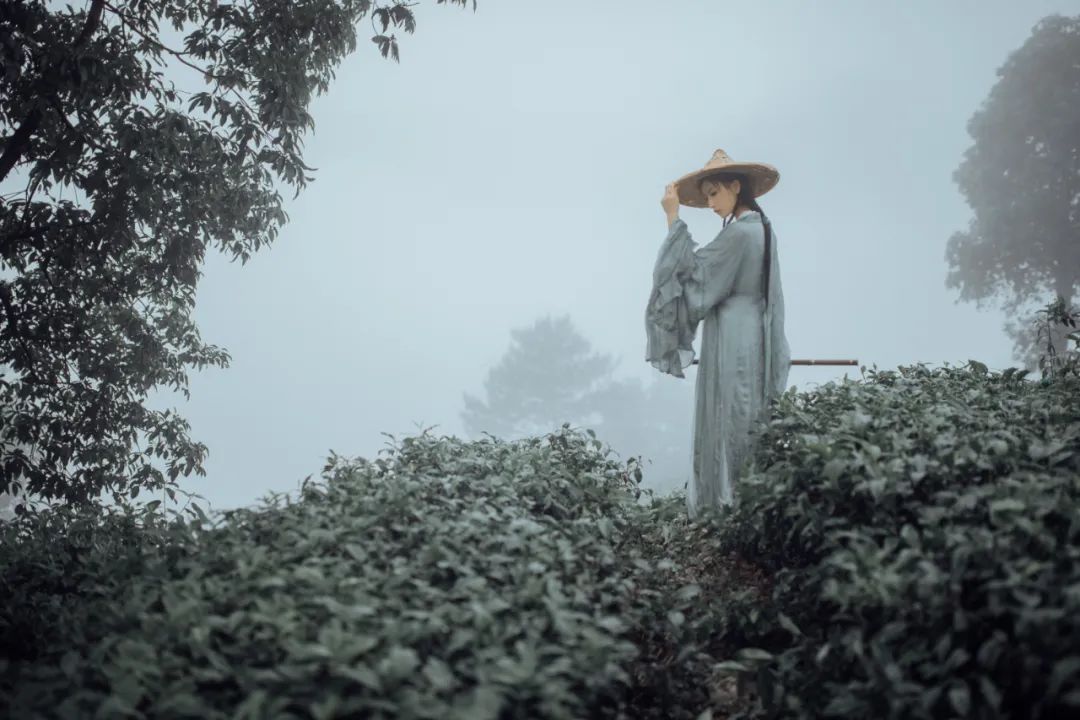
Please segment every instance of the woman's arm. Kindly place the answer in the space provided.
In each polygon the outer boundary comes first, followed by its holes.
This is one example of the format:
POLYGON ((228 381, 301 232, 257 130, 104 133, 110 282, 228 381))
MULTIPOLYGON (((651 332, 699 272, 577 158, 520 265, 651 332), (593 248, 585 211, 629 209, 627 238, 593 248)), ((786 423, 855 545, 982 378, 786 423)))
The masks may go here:
POLYGON ((682 378, 681 369, 689 365, 694 358, 693 341, 698 324, 707 313, 731 294, 747 246, 747 234, 742 228, 731 225, 712 243, 700 249, 696 247, 684 222, 676 218, 662 246, 654 268, 652 290, 646 312, 647 346, 647 360, 660 370, 682 378))
POLYGON ((666 215, 669 228, 675 221, 679 219, 678 210, 680 204, 674 183, 670 183, 666 186, 664 195, 662 198, 661 203, 666 215))

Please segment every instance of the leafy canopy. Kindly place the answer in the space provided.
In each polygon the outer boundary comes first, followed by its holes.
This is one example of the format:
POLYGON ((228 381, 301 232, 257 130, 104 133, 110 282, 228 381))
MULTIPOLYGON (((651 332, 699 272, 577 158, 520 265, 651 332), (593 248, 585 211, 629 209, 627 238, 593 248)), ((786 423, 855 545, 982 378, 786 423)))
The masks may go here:
MULTIPOLYGON (((370 18, 381 55, 399 59, 395 28, 410 33, 416 28, 411 5, 363 0, 241 0, 230 4, 209 0, 92 0, 80 8, 44 2, 1 0, 0 5, 0 301, 0 475, 0 490, 72 501, 174 485, 179 476, 201 471, 207 448, 189 437, 189 425, 174 412, 150 410, 145 401, 152 388, 168 388, 186 393, 188 370, 228 364, 227 352, 202 341, 191 316, 201 264, 209 247, 243 261, 273 241, 287 218, 280 193, 285 187, 299 193, 312 178, 302 156, 304 135, 314 126, 308 107, 314 95, 327 91, 338 63, 356 47, 357 23, 370 18)), ((467 0, 435 0, 439 4, 465 5, 467 0)))
MULTIPOLYGON (((999 79, 981 108, 972 117, 967 128, 974 141, 953 176, 974 214, 968 229, 954 234, 948 243, 946 256, 949 268, 947 287, 959 289, 961 301, 1001 300, 1010 312, 1050 292, 1071 302, 1080 283, 1080 116, 1075 109, 1080 106, 1080 17, 1050 16, 1039 23, 1026 43, 1010 56, 998 72, 999 79)), ((1010 326, 1019 353, 1026 353, 1035 341, 1021 325, 1010 326)))

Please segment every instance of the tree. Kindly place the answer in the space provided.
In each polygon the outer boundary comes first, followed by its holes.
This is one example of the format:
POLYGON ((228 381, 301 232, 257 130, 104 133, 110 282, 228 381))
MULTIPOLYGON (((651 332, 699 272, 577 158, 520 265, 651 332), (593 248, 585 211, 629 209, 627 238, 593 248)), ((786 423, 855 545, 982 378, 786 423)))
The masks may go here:
MULTIPOLYGON (((1010 56, 998 72, 998 80, 986 100, 970 121, 967 129, 974 140, 953 177, 975 214, 968 229, 949 238, 946 255, 949 268, 947 287, 959 289, 961 301, 975 301, 981 308, 988 300, 998 300, 1010 314, 1033 302, 1043 303, 1047 294, 1055 295, 1070 303, 1080 285, 1080 111, 1080 17, 1049 16, 1036 25, 1028 41, 1010 56)), ((1017 358, 1031 358, 1033 339, 1028 321, 1006 325, 1015 343, 1017 358)))
POLYGON ((599 439, 625 458, 640 457, 646 459, 645 479, 653 488, 669 490, 681 487, 688 474, 693 410, 693 384, 673 378, 659 378, 647 387, 637 380, 622 380, 612 377, 615 365, 609 356, 593 353, 591 345, 575 328, 569 316, 559 318, 543 317, 530 326, 512 330, 510 347, 488 374, 484 384, 486 401, 466 394, 462 419, 467 433, 475 437, 485 432, 510 439, 548 432, 565 423, 595 431, 599 439))
MULTIPOLYGON (((173 489, 179 476, 200 473, 207 448, 189 438, 189 425, 174 412, 151 411, 144 402, 153 388, 168 387, 186 394, 189 369, 227 365, 227 352, 202 342, 191 315, 203 257, 211 246, 242 262, 273 241, 286 218, 279 189, 301 190, 312 179, 301 155, 304 136, 314 125, 307 108, 314 95, 326 91, 342 58, 355 48, 358 22, 367 17, 377 26, 374 41, 384 57, 400 57, 394 28, 412 33, 416 24, 410 6, 359 0, 235 0, 91 0, 78 9, 38 0, 0 0, 0 189, 5 190, 0 201, 0 366, 9 370, 0 380, 0 492, 27 492, 42 498, 82 502, 106 493, 135 496, 140 488, 173 489)), ((435 0, 464 6, 468 0, 435 0)))
POLYGON ((546 317, 536 320, 532 326, 511 330, 511 345, 498 364, 490 370, 484 384, 487 400, 483 401, 468 394, 464 396, 465 408, 462 419, 468 434, 475 436, 485 432, 504 437, 521 437, 553 430, 566 422, 583 427, 595 410, 593 399, 596 393, 609 383, 614 364, 610 357, 592 353, 590 343, 576 331, 568 315, 558 318, 546 317))

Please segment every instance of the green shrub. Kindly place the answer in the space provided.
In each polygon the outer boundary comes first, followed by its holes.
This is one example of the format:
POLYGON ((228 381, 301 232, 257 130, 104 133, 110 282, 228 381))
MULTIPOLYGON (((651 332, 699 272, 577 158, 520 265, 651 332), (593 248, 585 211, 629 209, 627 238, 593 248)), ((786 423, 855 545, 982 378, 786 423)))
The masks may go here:
POLYGON ((6 529, 0 567, 0 642, 8 655, 0 663, 0 703, 15 717, 281 717, 454 718, 695 717, 708 699, 697 675, 713 662, 702 646, 713 632, 696 585, 680 582, 680 565, 663 559, 662 527, 673 503, 639 504, 637 465, 616 463, 589 437, 566 430, 548 437, 512 443, 493 441, 470 443, 424 435, 397 443, 375 461, 331 458, 321 482, 305 482, 299 497, 273 496, 257 508, 227 512, 214 522, 197 518, 169 520, 123 508, 109 512, 59 509, 28 516, 6 529))
POLYGON ((272 496, 257 508, 165 520, 152 511, 59 508, 29 514, 0 529, 0 705, 13 717, 695 718, 703 708, 734 705, 723 672, 754 673, 758 698, 746 714, 810 718, 1074 717, 1080 702, 1080 380, 1066 377, 1032 383, 1015 370, 998 374, 974 362, 965 368, 901 368, 779 399, 734 508, 688 523, 681 496, 640 499, 638 465, 616 463, 596 439, 572 431, 511 443, 420 436, 403 440, 373 461, 331 457, 320 482, 306 481, 298 497, 272 496))
POLYGON ((919 366, 869 374, 865 380, 829 384, 814 392, 784 395, 758 445, 754 471, 742 482, 740 502, 723 516, 718 532, 722 549, 750 558, 772 573, 771 601, 754 607, 731 601, 725 611, 733 641, 757 647, 759 714, 772 716, 866 718, 1054 718, 1080 715, 1080 382, 1030 382, 1014 370, 993 374, 976 362, 964 368, 929 369, 919 366))
POLYGON ((1072 307, 1063 296, 1057 296, 1055 300, 1045 306, 1036 313, 1035 330, 1035 349, 1038 354, 1038 365, 1044 377, 1054 379, 1071 376, 1080 378, 1080 334, 1077 330, 1080 319, 1080 312, 1072 307), (1063 346, 1060 350, 1057 346, 1059 341, 1063 346), (1067 347, 1071 340, 1073 348, 1067 347))

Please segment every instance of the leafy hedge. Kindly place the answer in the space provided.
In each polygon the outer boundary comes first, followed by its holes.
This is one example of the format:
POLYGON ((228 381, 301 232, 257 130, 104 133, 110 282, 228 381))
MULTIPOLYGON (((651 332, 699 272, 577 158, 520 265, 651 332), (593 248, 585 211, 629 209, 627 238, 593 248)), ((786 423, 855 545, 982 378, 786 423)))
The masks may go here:
POLYGON ((830 384, 813 392, 783 396, 758 446, 754 472, 742 484, 740 501, 717 530, 723 550, 753 559, 773 576, 770 604, 729 602, 724 609, 730 641, 764 649, 726 667, 757 670, 758 715, 816 718, 1051 718, 1080 717, 1080 381, 1030 382, 1015 370, 991 374, 979 363, 933 370, 920 366, 870 373, 865 380, 830 384))
POLYGON ((321 482, 306 482, 299 498, 273 496, 259 507, 229 512, 215 523, 201 517, 163 521, 153 512, 56 509, 31 516, 6 529, 0 561, 0 705, 13 717, 276 717, 457 718, 695 717, 709 700, 699 679, 715 656, 704 653, 713 614, 676 563, 664 560, 663 520, 682 508, 672 502, 638 503, 638 466, 614 462, 591 437, 566 431, 529 441, 468 443, 424 435, 399 442, 375 461, 332 458, 321 482))
POLYGON ((680 496, 640 503, 638 465, 613 461, 595 438, 570 431, 513 443, 420 436, 403 440, 374 461, 331 458, 320 482, 306 482, 298 498, 275 495, 259 506, 208 519, 196 511, 166 520, 152 510, 59 508, 23 517, 0 530, 0 708, 12 717, 696 718, 704 708, 747 716, 813 718, 1065 718, 1080 710, 1080 378, 1031 383, 1018 372, 991 373, 976 362, 965 368, 903 368, 780 398, 734 508, 688 523, 680 496), (733 702, 735 675, 755 679, 756 701, 733 702))

